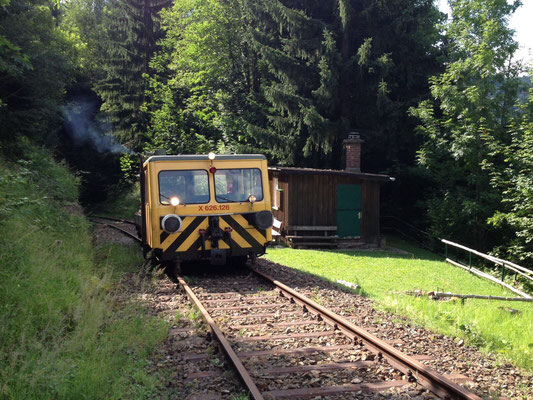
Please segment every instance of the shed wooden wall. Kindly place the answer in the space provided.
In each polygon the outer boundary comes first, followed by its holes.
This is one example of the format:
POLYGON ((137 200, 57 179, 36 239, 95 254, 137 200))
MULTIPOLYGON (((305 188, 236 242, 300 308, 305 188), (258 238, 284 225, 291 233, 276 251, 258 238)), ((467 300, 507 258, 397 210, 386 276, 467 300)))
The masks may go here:
POLYGON ((271 192, 274 197, 274 189, 273 178, 278 177, 278 186, 282 191, 282 203, 278 210, 273 210, 274 217, 283 222, 283 228, 290 226, 337 226, 336 207, 336 190, 338 184, 360 184, 362 188, 362 208, 361 237, 364 241, 376 243, 379 239, 380 197, 380 182, 343 175, 285 173, 281 171, 270 171, 271 192))

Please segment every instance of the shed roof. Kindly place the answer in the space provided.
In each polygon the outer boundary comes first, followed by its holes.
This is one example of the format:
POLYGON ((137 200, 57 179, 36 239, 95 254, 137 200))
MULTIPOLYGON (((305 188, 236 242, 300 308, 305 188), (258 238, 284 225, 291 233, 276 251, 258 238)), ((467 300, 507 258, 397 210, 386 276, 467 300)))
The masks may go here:
POLYGON ((276 166, 267 168, 272 171, 278 171, 283 173, 292 174, 322 175, 333 175, 348 176, 360 179, 366 180, 383 181, 387 181, 391 180, 391 177, 387 175, 356 172, 353 172, 342 170, 322 169, 291 167, 276 166))

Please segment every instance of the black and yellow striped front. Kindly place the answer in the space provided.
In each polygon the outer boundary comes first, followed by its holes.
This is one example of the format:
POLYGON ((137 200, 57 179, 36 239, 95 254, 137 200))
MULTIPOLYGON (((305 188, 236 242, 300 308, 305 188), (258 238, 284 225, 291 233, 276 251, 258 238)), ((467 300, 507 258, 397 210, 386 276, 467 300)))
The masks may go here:
POLYGON ((265 247, 272 239, 270 230, 259 229, 250 224, 243 214, 233 214, 229 215, 217 215, 220 232, 220 237, 215 239, 210 234, 210 215, 200 216, 182 216, 183 224, 180 232, 173 234, 168 234, 163 231, 160 235, 160 247, 163 259, 174 259, 191 260, 205 258, 209 258, 211 249, 216 248, 222 250, 227 250, 229 256, 259 255, 264 253, 265 247), (204 232, 203 238, 201 232, 204 232))

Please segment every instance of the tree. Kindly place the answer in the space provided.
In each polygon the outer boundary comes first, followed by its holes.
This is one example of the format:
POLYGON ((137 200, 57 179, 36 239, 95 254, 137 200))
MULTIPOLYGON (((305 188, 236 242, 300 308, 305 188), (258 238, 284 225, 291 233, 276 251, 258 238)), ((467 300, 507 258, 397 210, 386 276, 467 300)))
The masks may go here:
POLYGON ((166 35, 161 43, 162 49, 152 61, 152 66, 155 72, 150 78, 149 100, 146 105, 151 117, 150 130, 151 146, 164 147, 173 152, 201 152, 218 148, 224 151, 250 151, 255 143, 254 138, 246 135, 246 120, 261 116, 255 112, 254 96, 257 89, 256 55, 250 49, 246 39, 244 17, 240 2, 227 2, 216 0, 182 0, 174 3, 172 8, 163 13, 163 25, 166 35))
POLYGON ((133 148, 140 149, 143 137, 146 133, 148 122, 147 117, 142 108, 145 101, 145 92, 148 87, 145 76, 151 73, 149 62, 157 50, 157 42, 161 36, 161 31, 159 25, 159 13, 162 9, 170 4, 168 0, 111 0, 108 4, 105 27, 106 33, 106 39, 102 45, 104 57, 103 65, 104 77, 95 86, 97 92, 103 100, 102 110, 108 122, 112 125, 113 133, 124 143, 133 148))
POLYGON ((23 0, 10 3, 4 0, 0 13, 0 137, 3 141, 12 140, 19 134, 31 136, 41 141, 58 129, 60 118, 59 108, 66 88, 71 82, 77 66, 76 54, 72 41, 57 26, 57 21, 52 12, 55 8, 46 1, 27 1, 23 0))
POLYGON ((338 68, 339 56, 334 36, 324 20, 331 16, 334 3, 287 1, 277 1, 250 1, 244 3, 246 13, 248 20, 248 35, 252 48, 259 56, 259 67, 262 72, 260 90, 266 104, 267 118, 260 124, 250 122, 249 131, 262 142, 262 146, 272 149, 281 163, 294 164, 301 164, 302 159, 331 153, 334 139, 338 132, 338 125, 328 117, 336 111, 338 87, 338 68))
POLYGON ((435 55, 438 36, 434 26, 440 15, 430 1, 390 1, 386 3, 372 0, 362 1, 312 2, 272 0, 267 2, 253 1, 246 2, 252 21, 250 30, 256 50, 261 56, 260 61, 268 72, 262 81, 264 96, 270 110, 265 130, 272 132, 273 142, 277 142, 286 163, 318 166, 341 167, 341 142, 352 129, 362 131, 367 138, 367 153, 374 153, 376 161, 369 165, 372 170, 383 170, 403 156, 404 162, 410 159, 404 148, 413 147, 405 114, 408 107, 427 91, 426 76, 439 67, 435 55))
POLYGON ((104 51, 104 47, 107 40, 107 36, 108 12, 106 0, 67 0, 62 7, 62 15, 60 28, 74 38, 79 51, 79 62, 81 69, 80 73, 94 84, 96 82, 104 78, 104 74, 103 67, 106 62, 106 57, 104 51))
POLYGON ((510 61, 517 47, 512 31, 507 26, 507 18, 519 6, 518 1, 508 5, 507 0, 451 0, 452 19, 446 28, 449 42, 449 59, 445 72, 430 79, 432 98, 411 109, 411 114, 419 118, 422 123, 418 130, 426 140, 418 154, 418 161, 434 180, 433 192, 425 200, 432 232, 439 237, 449 237, 466 242, 478 248, 491 248, 490 229, 487 220, 498 206, 500 199, 499 193, 490 184, 490 177, 482 167, 488 162, 492 142, 508 140, 507 127, 513 115, 513 106, 518 86, 518 68, 510 61))
POLYGON ((427 75, 440 66, 436 59, 438 34, 434 24, 441 18, 431 0, 390 1, 386 4, 377 0, 328 2, 285 0, 243 0, 232 2, 213 0, 179 0, 164 17, 167 36, 163 43, 164 51, 156 61, 161 68, 152 84, 163 91, 172 88, 164 97, 170 102, 168 110, 183 110, 181 121, 163 122, 177 112, 161 112, 156 103, 149 103, 153 117, 151 127, 167 137, 166 124, 197 134, 238 151, 266 153, 273 162, 296 165, 341 167, 341 141, 351 129, 360 129, 367 133, 367 147, 378 154, 372 166, 376 171, 396 162, 395 158, 413 159, 413 138, 405 111, 427 92, 427 75))
POLYGON ((498 166, 493 162, 487 165, 491 173, 493 186, 502 192, 502 204, 489 221, 496 226, 504 228, 511 228, 512 234, 507 239, 496 251, 502 255, 533 266, 533 88, 529 88, 529 102, 520 105, 521 111, 512 123, 509 130, 512 141, 507 145, 501 142, 495 144, 492 148, 494 156, 498 159, 504 156, 503 162, 498 166))

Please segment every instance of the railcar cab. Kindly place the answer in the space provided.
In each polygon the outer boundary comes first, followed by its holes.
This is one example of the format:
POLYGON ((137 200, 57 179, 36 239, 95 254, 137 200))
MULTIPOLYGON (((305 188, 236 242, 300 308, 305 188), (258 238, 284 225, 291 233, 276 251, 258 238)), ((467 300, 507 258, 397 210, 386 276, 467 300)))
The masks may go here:
POLYGON ((267 246, 272 240, 272 221, 269 184, 266 158, 262 155, 216 155, 210 152, 209 155, 154 155, 141 160, 140 182, 141 190, 141 209, 136 218, 145 251, 150 251, 163 263, 178 263, 189 260, 208 260, 215 265, 222 265, 230 261, 243 261, 264 254, 267 246))

